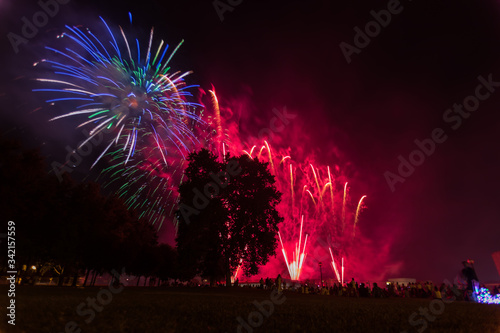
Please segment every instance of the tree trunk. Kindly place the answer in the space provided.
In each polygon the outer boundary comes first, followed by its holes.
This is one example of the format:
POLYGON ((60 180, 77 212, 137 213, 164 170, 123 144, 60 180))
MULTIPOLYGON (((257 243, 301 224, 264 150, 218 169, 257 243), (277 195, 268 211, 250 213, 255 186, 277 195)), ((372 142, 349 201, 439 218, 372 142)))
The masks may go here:
POLYGON ((115 286, 119 287, 121 283, 121 274, 117 275, 117 276, 113 274, 112 273, 113 279, 114 286, 115 286))
POLYGON ((141 276, 138 276, 138 278, 136 286, 139 286, 139 284, 141 276))
POLYGON ((148 277, 146 276, 145 275, 144 286, 145 288, 146 286, 146 285, 148 277))
POLYGON ((116 284, 116 278, 111 272, 110 276, 111 274, 111 278, 109 284, 111 286, 115 286, 116 284))
POLYGON ((87 269, 85 279, 83 285, 85 288, 89 275, 90 271, 91 270, 87 269))
POLYGON ((65 270, 63 267, 61 273, 59 277, 58 284, 59 287, 63 286, 65 275, 65 270))
POLYGON ((94 271, 93 277, 92 279, 91 286, 95 286, 96 281, 98 274, 98 272, 96 271, 94 271))
POLYGON ((79 276, 78 272, 78 268, 75 272, 75 273, 73 278, 72 287, 76 287, 79 276))
POLYGON ((229 256, 226 260, 226 287, 231 287, 231 275, 229 261, 229 256))

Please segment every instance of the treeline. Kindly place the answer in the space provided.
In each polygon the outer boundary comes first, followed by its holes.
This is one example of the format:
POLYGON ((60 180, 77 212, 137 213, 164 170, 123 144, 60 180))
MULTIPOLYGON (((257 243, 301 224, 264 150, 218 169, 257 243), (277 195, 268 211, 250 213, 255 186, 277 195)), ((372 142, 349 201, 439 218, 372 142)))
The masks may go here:
MULTIPOLYGON (((90 182, 76 182, 66 175, 61 182, 54 176, 47 173, 45 161, 37 150, 24 149, 19 142, 11 141, 0 137, 0 209, 4 226, 0 233, 5 233, 7 221, 15 221, 16 263, 21 278, 27 278, 32 275, 59 277, 59 285, 71 279, 75 285, 78 277, 85 276, 85 284, 91 284, 98 275, 114 270, 141 277, 153 277, 160 281, 176 277, 176 251, 168 245, 158 243, 158 236, 151 225, 140 220, 136 212, 127 209, 123 201, 113 195, 107 196, 103 195, 98 184, 90 182)), ((0 269, 4 274, 7 270, 7 256, 0 256, 0 269)), ((7 253, 5 238, 2 243, 3 253, 7 253)))

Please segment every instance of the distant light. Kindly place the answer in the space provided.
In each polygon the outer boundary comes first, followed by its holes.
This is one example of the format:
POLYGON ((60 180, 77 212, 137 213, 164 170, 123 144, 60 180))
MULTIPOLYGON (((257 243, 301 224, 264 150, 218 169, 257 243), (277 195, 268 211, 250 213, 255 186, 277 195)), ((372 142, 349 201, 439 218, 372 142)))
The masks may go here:
POLYGON ((479 303, 492 304, 500 304, 500 294, 499 294, 492 296, 487 288, 478 288, 476 285, 475 290, 475 294, 476 298, 479 303))
POLYGON ((36 266, 34 265, 32 266, 31 267, 32 270, 36 270, 36 266))

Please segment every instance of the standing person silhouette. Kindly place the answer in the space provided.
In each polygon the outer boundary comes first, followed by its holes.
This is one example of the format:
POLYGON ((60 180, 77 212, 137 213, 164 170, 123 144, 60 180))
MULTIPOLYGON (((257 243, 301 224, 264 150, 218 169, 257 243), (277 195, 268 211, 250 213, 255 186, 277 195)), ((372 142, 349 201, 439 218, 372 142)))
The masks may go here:
POLYGON ((278 288, 278 292, 281 292, 282 290, 282 279, 280 274, 279 273, 276 279, 276 287, 278 288))
POLYGON ((467 290, 473 291, 473 281, 479 281, 474 268, 473 265, 473 261, 469 260, 461 262, 465 266, 462 270, 462 274, 467 282, 467 290))

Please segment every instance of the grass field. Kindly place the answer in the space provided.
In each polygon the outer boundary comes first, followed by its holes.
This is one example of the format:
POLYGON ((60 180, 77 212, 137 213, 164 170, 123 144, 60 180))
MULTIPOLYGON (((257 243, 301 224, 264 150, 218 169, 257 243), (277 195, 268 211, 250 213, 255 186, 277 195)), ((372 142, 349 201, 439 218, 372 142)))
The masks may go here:
MULTIPOLYGON (((2 332, 156 332, 403 332, 500 332, 500 306, 477 304, 457 301, 446 304, 428 299, 370 299, 298 294, 289 292, 278 295, 265 290, 212 288, 142 288, 128 287, 122 290, 105 288, 70 288, 18 286, 16 292, 16 327, 8 325, 5 316, 0 325, 2 332), (94 307, 86 302, 96 299, 94 307), (427 311, 426 315, 419 315, 419 310, 427 311), (255 301, 263 307, 260 312, 255 301), (415 325, 409 323, 410 318, 415 325)), ((2 310, 6 305, 7 286, 1 286, 2 298, 2 310)))

